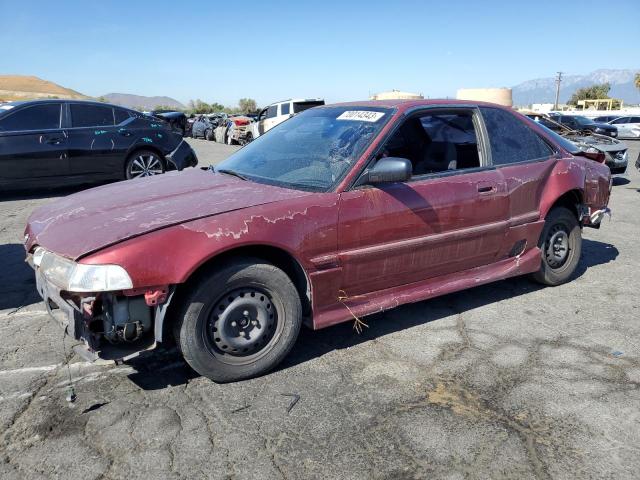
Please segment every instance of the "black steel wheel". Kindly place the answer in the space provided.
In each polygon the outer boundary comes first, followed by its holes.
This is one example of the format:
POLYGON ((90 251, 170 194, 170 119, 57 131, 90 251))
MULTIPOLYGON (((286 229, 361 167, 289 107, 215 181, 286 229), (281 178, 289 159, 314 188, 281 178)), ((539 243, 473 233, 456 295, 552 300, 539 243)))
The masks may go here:
POLYGON ((204 135, 203 139, 204 138, 209 141, 213 141, 214 139, 214 135, 213 130, 209 129, 205 131, 204 135))
POLYGON ((178 316, 174 331, 177 343, 187 363, 200 374, 218 382, 227 382, 253 377, 269 371, 282 361, 294 344, 302 324, 302 310, 299 295, 290 278, 280 269, 259 259, 244 259, 228 263, 207 274, 202 274, 191 286, 183 304, 184 312, 178 316))
POLYGON ((539 271, 533 274, 533 278, 540 283, 551 286, 562 284, 569 280, 575 271, 580 259, 582 239, 580 226, 574 213, 563 207, 555 207, 548 213, 538 246, 541 251, 541 267, 539 271))

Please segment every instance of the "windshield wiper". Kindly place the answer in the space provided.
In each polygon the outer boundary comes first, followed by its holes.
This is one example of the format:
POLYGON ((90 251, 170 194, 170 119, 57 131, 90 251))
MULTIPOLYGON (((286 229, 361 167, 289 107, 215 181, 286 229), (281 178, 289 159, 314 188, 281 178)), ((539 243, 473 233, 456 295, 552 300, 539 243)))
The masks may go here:
POLYGON ((242 180, 247 181, 248 179, 247 177, 235 171, 227 169, 215 169, 215 172, 220 173, 231 175, 241 179, 242 180))

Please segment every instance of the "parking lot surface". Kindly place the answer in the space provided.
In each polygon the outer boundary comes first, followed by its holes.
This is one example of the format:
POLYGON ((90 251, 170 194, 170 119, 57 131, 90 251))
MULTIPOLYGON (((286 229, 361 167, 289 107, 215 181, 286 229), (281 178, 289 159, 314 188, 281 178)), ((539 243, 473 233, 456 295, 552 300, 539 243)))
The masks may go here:
MULTIPOLYGON (((368 326, 359 336, 348 323, 316 332, 304 331, 287 360, 273 373, 249 381, 220 385, 194 374, 174 351, 156 352, 121 366, 84 364, 70 353, 71 343, 48 317, 35 289, 32 271, 23 261, 22 230, 32 209, 70 191, 18 194, 0 199, 0 479, 78 478, 87 479, 145 478, 278 479, 323 478, 359 479, 440 478, 637 478, 640 470, 640 369, 638 275, 640 267, 640 175, 633 166, 640 143, 630 141, 630 165, 627 176, 615 179, 610 205, 614 217, 599 230, 585 229, 581 263, 574 281, 556 288, 543 288, 522 277, 403 307, 365 319, 368 326), (65 400, 71 376, 78 399, 72 404, 65 400)), ((194 139, 201 164, 216 163, 238 148, 194 139)))

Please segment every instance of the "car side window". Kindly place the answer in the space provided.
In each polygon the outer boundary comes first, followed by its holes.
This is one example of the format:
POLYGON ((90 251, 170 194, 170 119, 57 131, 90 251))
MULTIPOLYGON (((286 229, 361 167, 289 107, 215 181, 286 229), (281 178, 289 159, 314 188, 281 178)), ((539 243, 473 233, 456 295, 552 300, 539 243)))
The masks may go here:
POLYGON ((285 103, 281 104, 281 115, 289 115, 290 113, 290 103, 285 103))
POLYGON ((640 117, 631 117, 628 122, 629 123, 640 123, 640 117))
POLYGON ((61 118, 61 104, 47 104, 31 106, 9 114, 0 120, 0 131, 13 131, 40 130, 59 129, 61 118))
POLYGON ((481 167, 478 146, 478 141, 471 111, 454 112, 448 111, 440 113, 432 113, 407 119, 391 136, 385 143, 378 157, 397 157, 409 159, 412 164, 412 176, 435 174, 449 171, 481 167))
POLYGON ((98 105, 70 104, 72 127, 89 127, 110 126, 114 126, 114 115, 112 107, 98 105))
POLYGON ((129 112, 125 110, 117 108, 114 108, 115 122, 116 126, 122 123, 130 118, 129 112))
POLYGON ((628 123, 629 118, 620 118, 613 121, 612 124, 616 124, 615 125, 628 123))
POLYGON ((544 140, 513 114, 497 108, 481 107, 480 110, 487 129, 493 165, 503 165, 547 158, 553 155, 553 151, 544 140))
POLYGON ((267 110, 266 118, 273 118, 277 116, 277 105, 271 105, 273 106, 269 106, 267 110))

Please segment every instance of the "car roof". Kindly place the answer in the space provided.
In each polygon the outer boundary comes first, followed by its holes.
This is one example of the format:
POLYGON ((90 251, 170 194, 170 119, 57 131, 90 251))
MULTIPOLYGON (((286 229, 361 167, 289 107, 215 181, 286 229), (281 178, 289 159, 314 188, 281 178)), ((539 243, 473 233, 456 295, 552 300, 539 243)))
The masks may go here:
POLYGON ((50 98, 46 99, 24 100, 4 103, 1 105, 11 105, 15 107, 27 105, 32 105, 52 103, 68 102, 69 103, 80 103, 85 104, 102 106, 115 107, 127 110, 136 111, 132 109, 119 105, 109 103, 90 100, 77 99, 59 98, 50 98))
POLYGON ((391 99, 387 100, 371 100, 348 102, 336 103, 324 106, 327 107, 344 106, 351 107, 372 107, 395 108, 401 111, 404 111, 418 107, 429 106, 441 106, 445 107, 458 106, 482 106, 499 108, 515 112, 517 111, 512 108, 501 105, 488 102, 467 100, 441 99, 391 99))

